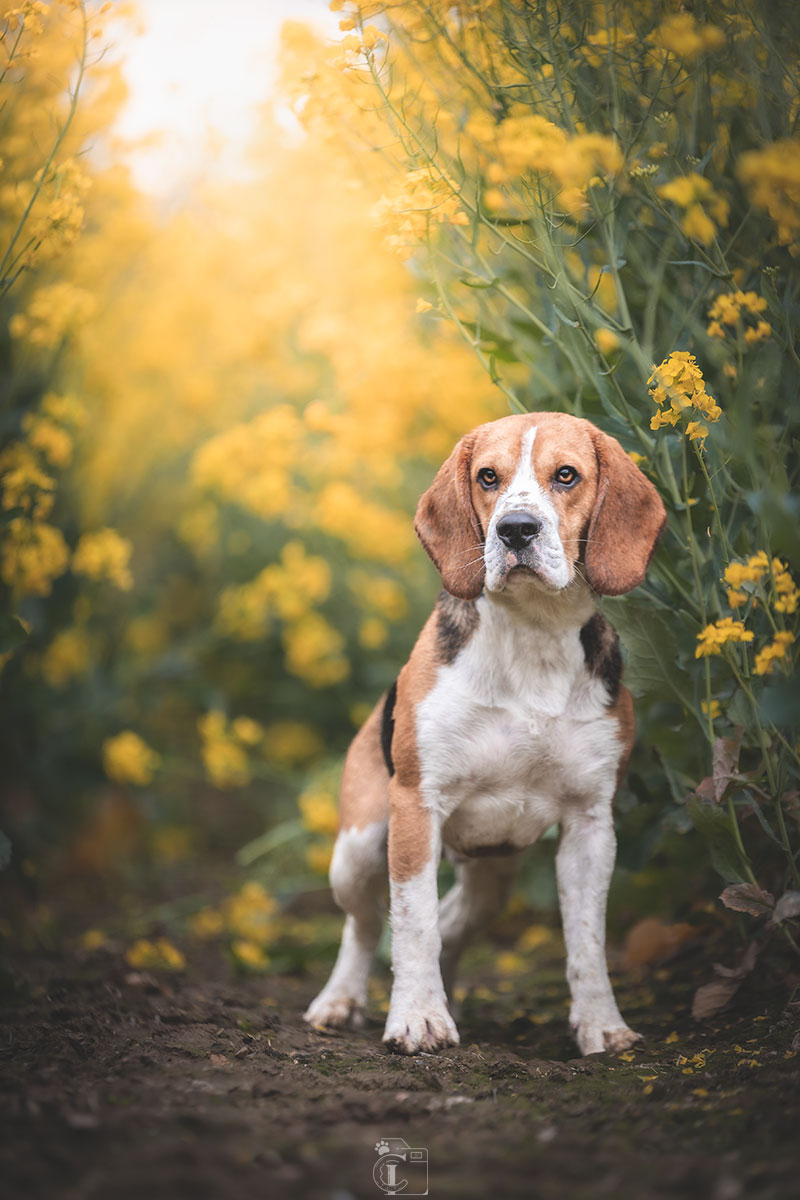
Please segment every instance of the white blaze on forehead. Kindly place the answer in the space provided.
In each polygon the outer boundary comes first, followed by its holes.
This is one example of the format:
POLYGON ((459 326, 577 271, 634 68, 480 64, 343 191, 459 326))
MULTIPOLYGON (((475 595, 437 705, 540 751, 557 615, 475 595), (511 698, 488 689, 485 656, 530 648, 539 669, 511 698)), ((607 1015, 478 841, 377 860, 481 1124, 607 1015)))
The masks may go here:
POLYGON ((548 495, 541 486, 536 476, 533 464, 532 453, 537 430, 535 425, 524 434, 517 466, 504 496, 503 508, 507 511, 512 508, 523 507, 532 507, 540 513, 544 510, 557 526, 558 517, 548 495))

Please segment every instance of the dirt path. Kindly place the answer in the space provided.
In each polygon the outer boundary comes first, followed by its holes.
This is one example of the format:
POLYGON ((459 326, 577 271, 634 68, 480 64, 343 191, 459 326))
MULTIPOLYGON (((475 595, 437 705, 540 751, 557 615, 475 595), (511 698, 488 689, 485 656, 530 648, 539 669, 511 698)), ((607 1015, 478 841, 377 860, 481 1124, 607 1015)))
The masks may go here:
POLYGON ((567 1032, 562 964, 552 957, 490 993, 481 979, 461 1018, 462 1048, 441 1055, 401 1059, 383 1053, 377 1016, 363 1034, 325 1037, 304 1029, 298 1014, 315 989, 316 978, 234 981, 221 961, 196 974, 155 978, 131 971, 119 958, 103 953, 81 963, 68 958, 21 962, 15 967, 28 992, 2 1009, 0 1084, 0 1193, 17 1198, 57 1200, 251 1200, 278 1197, 373 1200, 382 1194, 373 1180, 376 1142, 395 1137, 427 1152, 432 1197, 642 1198, 695 1196, 704 1200, 786 1200, 800 1191, 799 1004, 787 1004, 787 992, 755 983, 715 1025, 700 1030, 687 1014, 698 963, 658 980, 619 979, 620 1007, 647 1039, 633 1057, 577 1059, 567 1032))

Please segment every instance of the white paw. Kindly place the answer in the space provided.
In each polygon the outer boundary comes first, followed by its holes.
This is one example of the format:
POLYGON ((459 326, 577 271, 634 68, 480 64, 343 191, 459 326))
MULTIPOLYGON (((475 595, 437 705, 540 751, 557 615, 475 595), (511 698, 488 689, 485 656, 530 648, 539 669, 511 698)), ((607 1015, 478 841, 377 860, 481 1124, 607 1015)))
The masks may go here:
POLYGON ((460 1040, 457 1028, 443 998, 418 1005, 409 1004, 391 1007, 383 1038, 388 1048, 395 1053, 408 1054, 437 1051, 451 1045, 458 1045, 460 1040))
POLYGON ((304 1020, 313 1027, 341 1028, 345 1027, 358 1028, 363 1026, 365 1019, 365 998, 329 991, 326 987, 310 1005, 304 1015, 304 1020))
POLYGON ((630 1029, 618 1015, 605 1019, 592 1016, 583 1020, 571 1020, 573 1032, 583 1055, 606 1052, 621 1052, 628 1049, 642 1039, 642 1035, 630 1029))

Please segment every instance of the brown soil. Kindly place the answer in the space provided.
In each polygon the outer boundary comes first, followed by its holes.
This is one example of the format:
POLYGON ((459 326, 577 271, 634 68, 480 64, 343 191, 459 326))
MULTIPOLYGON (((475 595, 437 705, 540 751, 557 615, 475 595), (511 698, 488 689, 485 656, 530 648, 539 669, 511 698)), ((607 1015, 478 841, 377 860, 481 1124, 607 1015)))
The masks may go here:
POLYGON ((567 1032, 563 968, 551 949, 530 973, 497 990, 497 978, 473 968, 474 981, 494 988, 466 1001, 460 1022, 462 1046, 439 1055, 400 1059, 382 1051, 378 1013, 363 1033, 324 1036, 304 1028, 299 1015, 324 975, 235 980, 220 955, 182 975, 155 976, 131 971, 117 955, 46 957, 14 964, 23 988, 0 1012, 0 1193, 15 1197, 78 1200, 265 1200, 269 1197, 372 1200, 382 1194, 373 1181, 376 1142, 393 1136, 427 1149, 432 1197, 642 1198, 695 1196, 704 1200, 786 1200, 800 1191, 800 1098, 798 1082, 800 1008, 785 987, 760 976, 747 982, 730 1010, 702 1028, 689 1015, 690 994, 709 968, 699 954, 645 980, 622 975, 616 984, 622 1010, 646 1039, 630 1061, 618 1056, 578 1059, 567 1032))

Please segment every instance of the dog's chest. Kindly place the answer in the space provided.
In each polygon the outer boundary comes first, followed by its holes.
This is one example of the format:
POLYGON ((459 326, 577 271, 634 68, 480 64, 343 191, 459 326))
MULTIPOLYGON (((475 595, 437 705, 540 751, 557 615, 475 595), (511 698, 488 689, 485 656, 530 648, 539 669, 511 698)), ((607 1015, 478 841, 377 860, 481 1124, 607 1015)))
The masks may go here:
POLYGON ((491 847, 528 846, 559 818, 565 804, 582 804, 612 793, 621 748, 614 719, 609 716, 607 688, 588 672, 577 630, 550 632, 493 625, 484 621, 453 663, 440 669, 436 684, 416 712, 423 796, 442 821, 445 842, 459 852, 487 852, 491 847))

